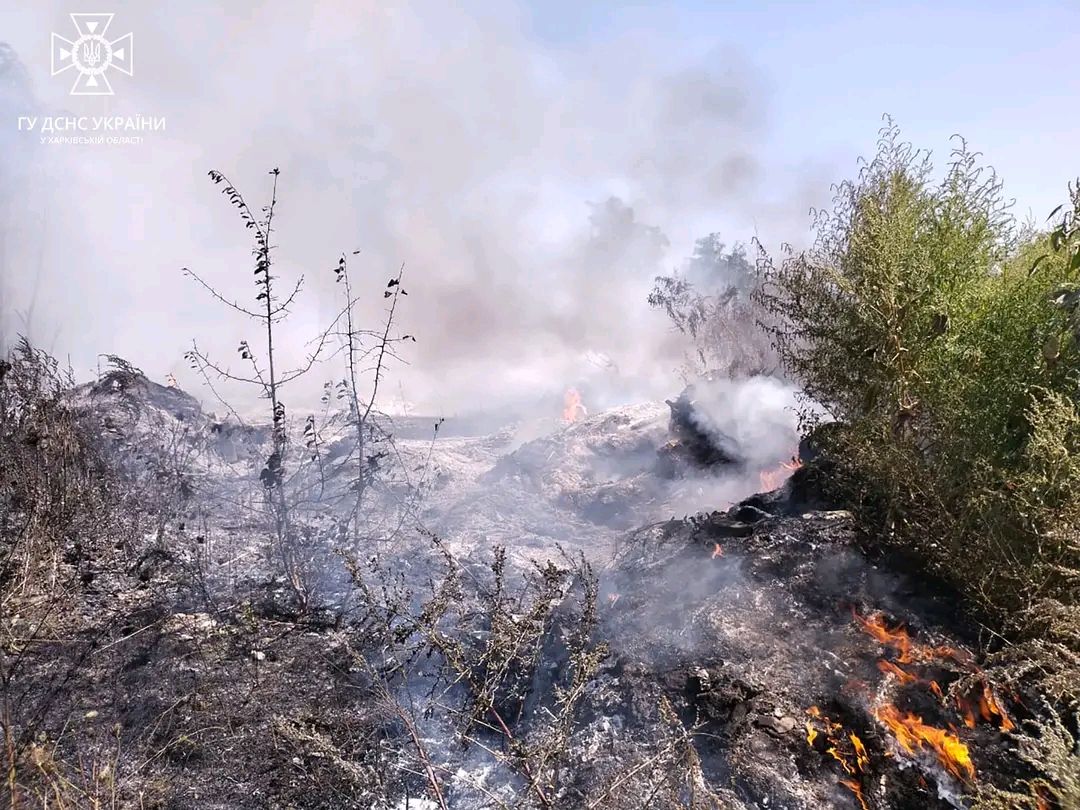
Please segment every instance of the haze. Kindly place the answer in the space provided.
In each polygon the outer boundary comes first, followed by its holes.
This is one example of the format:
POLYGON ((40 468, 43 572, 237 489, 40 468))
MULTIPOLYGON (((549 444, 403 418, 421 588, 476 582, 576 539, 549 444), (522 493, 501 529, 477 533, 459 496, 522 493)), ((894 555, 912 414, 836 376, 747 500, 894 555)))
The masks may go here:
MULTIPOLYGON (((830 185, 855 171, 857 155, 870 153, 883 112, 893 114, 909 139, 943 153, 958 128, 1001 172, 1021 214, 1041 219, 1065 196, 1080 77, 1059 70, 1076 50, 1080 16, 1071 4, 901 3, 873 12, 854 2, 758 11, 756 3, 536 4, 112 2, 112 36, 135 32, 135 75, 114 77, 115 97, 69 97, 70 76, 49 76, 49 33, 71 34, 68 4, 4 2, 0 34, 21 60, 29 86, 0 90, 0 332, 7 341, 24 332, 89 377, 104 353, 120 354, 158 379, 173 373, 183 387, 206 396, 181 356, 193 339, 228 363, 253 327, 231 316, 179 272, 189 266, 233 299, 253 296, 247 234, 205 173, 221 169, 256 206, 266 201, 270 168, 281 167, 278 272, 286 280, 304 272, 309 287, 286 332, 294 360, 337 306, 331 270, 341 252, 362 251, 351 262, 377 320, 386 279, 404 262, 408 292, 400 329, 416 335, 387 397, 428 412, 460 412, 536 400, 589 381, 611 401, 673 394, 682 344, 645 300, 655 274, 675 268, 698 237, 717 230, 729 241, 806 242, 809 208, 828 202, 830 185), (168 128, 126 146, 39 144, 37 134, 16 131, 18 115, 164 116, 168 128)), ((330 366, 318 370, 301 396, 309 400, 340 371, 330 366)))

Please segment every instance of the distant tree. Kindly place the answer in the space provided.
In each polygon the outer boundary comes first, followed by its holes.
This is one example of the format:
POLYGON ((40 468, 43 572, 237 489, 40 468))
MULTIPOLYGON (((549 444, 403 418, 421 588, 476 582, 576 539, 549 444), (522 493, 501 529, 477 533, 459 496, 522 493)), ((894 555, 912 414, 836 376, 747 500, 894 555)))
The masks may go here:
POLYGON ((637 216, 635 210, 616 197, 610 197, 602 203, 592 204, 589 217, 590 233, 585 252, 586 263, 601 267, 617 267, 629 272, 650 272, 658 265, 669 246, 669 241, 659 228, 645 224, 637 216))
POLYGON ((684 373, 689 377, 712 373, 742 376, 774 372, 778 364, 758 323, 761 315, 752 296, 757 284, 755 265, 748 259, 744 247, 738 243, 729 250, 716 232, 696 240, 692 256, 684 262, 683 267, 666 276, 658 276, 648 299, 650 305, 664 311, 678 331, 687 336, 691 344, 684 373))

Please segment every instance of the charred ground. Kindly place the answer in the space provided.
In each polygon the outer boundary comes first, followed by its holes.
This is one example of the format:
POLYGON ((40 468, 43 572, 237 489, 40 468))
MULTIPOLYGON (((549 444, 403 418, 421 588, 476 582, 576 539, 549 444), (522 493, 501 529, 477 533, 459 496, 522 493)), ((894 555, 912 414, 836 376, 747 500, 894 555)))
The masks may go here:
POLYGON ((1000 789, 1020 806, 1063 807, 1076 730, 1060 706, 993 664, 1002 646, 948 586, 914 573, 910 560, 888 555, 833 499, 828 456, 817 455, 776 491, 747 498, 726 511, 655 521, 709 482, 742 475, 733 456, 701 470, 704 435, 684 430, 682 407, 643 406, 596 414, 524 442, 512 433, 396 441, 401 472, 381 479, 370 544, 352 542, 333 483, 350 438, 323 429, 319 453, 289 481, 302 515, 298 540, 318 574, 318 602, 301 608, 276 568, 262 511, 260 471, 273 442, 269 429, 218 420, 187 395, 120 365, 93 384, 71 388, 45 357, 26 348, 5 367, 3 710, 7 766, 6 801, 13 807, 265 808, 708 807, 967 807, 1000 789))

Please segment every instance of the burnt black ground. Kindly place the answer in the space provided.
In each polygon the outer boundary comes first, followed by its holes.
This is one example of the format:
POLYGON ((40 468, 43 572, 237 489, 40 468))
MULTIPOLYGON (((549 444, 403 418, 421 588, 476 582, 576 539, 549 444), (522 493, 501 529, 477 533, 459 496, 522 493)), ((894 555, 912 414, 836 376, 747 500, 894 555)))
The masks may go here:
MULTIPOLYGON (((1005 736, 990 725, 964 728, 949 701, 881 674, 876 662, 892 653, 861 629, 851 614, 882 612, 892 624, 903 623, 920 643, 974 649, 978 632, 947 588, 913 575, 906 561, 878 558, 849 513, 830 509, 814 485, 814 468, 803 468, 781 491, 753 497, 729 509, 623 531, 604 524, 601 536, 618 538, 612 549, 594 548, 601 585, 596 637, 610 648, 577 716, 554 806, 576 808, 606 796, 604 807, 647 807, 649 785, 627 775, 627 762, 646 762, 670 740, 685 734, 699 760, 699 806, 792 808, 858 807, 856 799, 839 781, 852 776, 817 743, 808 745, 805 724, 814 705, 866 743, 869 763, 856 774, 870 808, 965 807, 972 788, 949 776, 930 756, 906 757, 872 712, 885 701, 920 712, 928 724, 956 726, 981 779, 1008 785, 1027 773, 1008 754, 1005 736), (664 705, 674 710, 679 729, 673 730, 664 705)), ((141 423, 181 425, 208 460, 196 468, 188 513, 160 528, 124 566, 84 560, 71 572, 75 597, 63 614, 53 617, 49 636, 24 647, 19 677, 9 690, 15 710, 36 736, 24 740, 33 768, 52 769, 87 787, 86 775, 107 765, 117 808, 300 808, 435 807, 407 798, 423 795, 424 779, 400 773, 400 755, 388 742, 402 730, 353 657, 365 652, 364 628, 350 614, 316 610, 300 616, 278 608, 285 598, 258 561, 259 526, 242 509, 224 510, 256 478, 261 432, 232 428, 225 459, 221 425, 192 408, 190 399, 157 391, 155 415, 146 423, 147 404, 136 399, 134 416, 111 405, 108 415, 120 437, 139 434, 141 423)), ((628 496, 654 473, 638 463, 634 481, 588 477, 580 459, 598 449, 635 459, 659 452, 668 438, 640 413, 616 413, 515 448, 498 462, 504 439, 481 439, 483 457, 497 460, 484 487, 491 491, 509 476, 517 487, 561 471, 557 452, 575 452, 576 486, 628 496)), ((433 721, 423 729, 447 774, 447 794, 454 809, 498 806, 466 785, 481 781, 509 801, 532 807, 519 775, 433 721)), ((418 583, 433 575, 439 554, 411 532, 383 555, 385 565, 418 583)), ((543 706, 561 665, 559 627, 553 627, 533 689, 543 706)), ((471 503, 505 509, 499 540, 514 539, 516 513, 490 492, 471 503)), ((479 543, 459 549, 464 564, 484 566, 491 550, 479 543)), ((966 672, 946 662, 933 670, 944 690, 966 672)), ((343 575, 329 578, 328 601, 340 600, 343 575)), ((132 463, 126 441, 116 441, 117 463, 132 463)), ((579 509, 564 481, 556 502, 579 509)), ((102 407, 83 391, 83 407, 102 407)))

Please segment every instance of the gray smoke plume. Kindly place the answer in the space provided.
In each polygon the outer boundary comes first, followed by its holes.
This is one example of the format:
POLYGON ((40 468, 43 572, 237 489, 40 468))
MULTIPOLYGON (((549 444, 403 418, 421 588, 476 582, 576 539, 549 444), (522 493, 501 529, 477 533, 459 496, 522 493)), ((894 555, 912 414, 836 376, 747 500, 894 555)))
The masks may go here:
MULTIPOLYGON (((567 52, 532 38, 525 10, 512 4, 482 9, 421 2, 393 5, 325 0, 311 4, 193 2, 176 8, 125 0, 113 4, 115 36, 135 32, 136 75, 115 78, 116 97, 91 100, 67 96, 69 80, 48 75, 48 33, 71 27, 61 3, 43 2, 3 23, 49 114, 165 116, 167 131, 146 134, 143 144, 116 147, 37 144, 37 134, 11 132, 31 100, 4 97, 2 173, 25 166, 21 183, 3 185, 5 208, 22 207, 22 224, 3 219, 3 318, 9 323, 37 293, 37 329, 85 376, 103 352, 123 355, 158 379, 171 372, 191 391, 200 387, 181 357, 192 338, 229 363, 240 339, 254 340, 252 325, 224 311, 178 271, 189 266, 233 300, 253 297, 247 234, 205 172, 221 169, 256 206, 265 202, 271 167, 281 167, 277 270, 286 279, 306 273, 308 292, 283 332, 293 363, 302 360, 305 343, 337 308, 331 270, 341 252, 362 251, 351 264, 368 296, 367 320, 380 317, 384 282, 404 262, 409 296, 402 311, 401 330, 417 336, 387 395, 431 412, 495 408, 587 385, 601 401, 670 394, 682 346, 645 300, 655 274, 670 271, 700 235, 717 229, 732 241, 752 237, 799 239, 809 202, 826 189, 807 174, 785 177, 764 151, 770 116, 768 80, 735 49, 722 50, 694 64, 679 64, 673 42, 620 39, 567 52)), ((319 367, 303 394, 310 399, 338 368, 319 367)))

